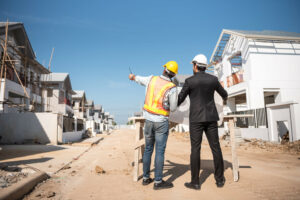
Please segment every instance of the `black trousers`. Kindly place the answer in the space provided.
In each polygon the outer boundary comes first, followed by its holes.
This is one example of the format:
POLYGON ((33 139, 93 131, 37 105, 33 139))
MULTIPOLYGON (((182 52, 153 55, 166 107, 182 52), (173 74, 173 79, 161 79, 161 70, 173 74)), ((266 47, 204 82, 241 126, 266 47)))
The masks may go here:
POLYGON ((214 173, 216 181, 222 181, 224 176, 224 163, 219 141, 218 130, 217 122, 190 122, 190 130, 191 152, 190 158, 191 174, 191 179, 192 183, 197 184, 199 184, 200 162, 200 154, 201 146, 203 131, 204 131, 208 140, 213 156, 214 163, 215 173, 214 173))

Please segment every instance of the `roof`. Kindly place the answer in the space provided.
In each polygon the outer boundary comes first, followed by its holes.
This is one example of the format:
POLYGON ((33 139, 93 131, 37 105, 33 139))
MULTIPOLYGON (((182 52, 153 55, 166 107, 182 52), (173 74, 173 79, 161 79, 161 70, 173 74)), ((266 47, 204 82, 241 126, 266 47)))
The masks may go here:
MULTIPOLYGON (((46 68, 42 65, 36 60, 35 54, 31 45, 29 38, 27 34, 23 23, 19 22, 8 22, 8 30, 9 33, 13 33, 13 35, 17 43, 17 45, 21 46, 25 46, 27 47, 27 51, 26 52, 25 48, 15 48, 24 55, 27 55, 34 64, 45 73, 49 73, 48 69, 46 68)), ((7 22, 0 22, 0 35, 4 35, 5 33, 6 24, 7 22)), ((10 45, 10 43, 7 44, 10 45)))
MULTIPOLYGON (((14 32, 15 34, 16 39, 20 42, 21 45, 21 42, 24 47, 27 39, 28 46, 28 49, 30 53, 30 57, 33 59, 35 59, 35 55, 32 47, 27 34, 24 26, 23 23, 19 22, 8 22, 8 32, 14 32)), ((0 22, 0 34, 5 34, 6 22, 0 22)))
POLYGON ((102 110, 102 105, 96 104, 98 105, 94 105, 94 110, 102 110))
POLYGON ((219 62, 222 58, 223 53, 228 41, 229 41, 231 35, 235 35, 251 39, 260 40, 267 40, 280 41, 278 42, 285 41, 289 41, 289 42, 293 41, 300 42, 300 33, 292 32, 281 31, 265 30, 260 31, 244 30, 235 30, 223 29, 221 33, 217 43, 210 59, 210 62, 219 62))
POLYGON ((267 37, 271 39, 273 38, 282 39, 300 39, 300 33, 292 32, 279 31, 267 30, 258 31, 244 30, 230 30, 224 29, 223 32, 231 33, 247 37, 248 38, 254 38, 267 37))
POLYGON ((40 78, 41 82, 46 83, 54 83, 65 82, 66 86, 71 92, 72 94, 76 94, 72 89, 72 87, 69 75, 68 73, 50 73, 48 74, 42 74, 40 78))
MULTIPOLYGON (((8 23, 9 27, 15 25, 23 25, 23 23, 19 22, 8 22, 8 23)), ((6 24, 7 22, 0 22, 0 28, 5 27, 6 27, 6 24)))
POLYGON ((94 104, 93 100, 87 100, 86 103, 87 106, 93 106, 94 104))
POLYGON ((62 82, 66 80, 66 78, 70 75, 67 73, 52 73, 48 74, 42 74, 41 77, 41 81, 44 82, 62 82))
POLYGON ((83 99, 81 98, 85 97, 85 91, 83 90, 75 90, 73 91, 77 94, 72 95, 72 99, 83 99))
MULTIPOLYGON (((174 82, 176 86, 182 87, 186 79, 194 75, 176 75, 175 79, 174 77, 174 82)), ((208 70, 206 70, 205 73, 212 75, 216 76, 214 74, 214 73, 208 70)))
POLYGON ((190 77, 191 76, 193 75, 176 75, 174 79, 174 81, 176 85, 180 85, 180 83, 184 83, 186 79, 190 77))
POLYGON ((143 116, 143 112, 139 111, 141 112, 134 112, 134 116, 136 117, 143 116))

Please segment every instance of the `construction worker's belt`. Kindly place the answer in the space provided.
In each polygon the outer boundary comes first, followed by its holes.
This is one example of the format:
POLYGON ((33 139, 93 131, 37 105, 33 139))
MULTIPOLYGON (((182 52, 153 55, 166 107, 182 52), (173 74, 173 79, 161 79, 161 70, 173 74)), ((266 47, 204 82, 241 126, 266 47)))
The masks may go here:
POLYGON ((158 76, 153 76, 155 77, 152 77, 148 85, 147 92, 143 109, 151 113, 165 116, 169 116, 169 108, 168 110, 163 107, 163 100, 165 95, 167 91, 176 86, 175 85, 175 84, 169 81, 165 80, 158 76))

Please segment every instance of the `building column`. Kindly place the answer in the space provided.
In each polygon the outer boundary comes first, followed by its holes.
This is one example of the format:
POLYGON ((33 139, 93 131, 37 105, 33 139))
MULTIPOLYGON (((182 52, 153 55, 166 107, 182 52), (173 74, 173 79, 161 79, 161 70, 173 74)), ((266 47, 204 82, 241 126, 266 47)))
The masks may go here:
POLYGON ((228 97, 227 104, 228 108, 230 112, 235 112, 236 111, 236 107, 235 98, 233 97, 229 98, 228 97))

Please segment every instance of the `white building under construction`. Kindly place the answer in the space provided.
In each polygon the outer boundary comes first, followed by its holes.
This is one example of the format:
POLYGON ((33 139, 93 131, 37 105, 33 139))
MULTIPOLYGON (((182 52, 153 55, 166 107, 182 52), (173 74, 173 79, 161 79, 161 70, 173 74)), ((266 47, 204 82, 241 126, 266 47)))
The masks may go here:
POLYGON ((237 122, 239 126, 243 127, 257 128, 257 131, 253 131, 253 137, 260 138, 276 142, 281 140, 283 135, 288 135, 290 141, 300 140, 300 37, 300 33, 295 33, 276 31, 251 31, 229 30, 223 30, 221 34, 211 57, 210 62, 216 62, 214 69, 215 75, 217 75, 221 83, 227 91, 229 95, 228 103, 225 109, 225 113, 253 113, 255 118, 241 119, 237 122))

